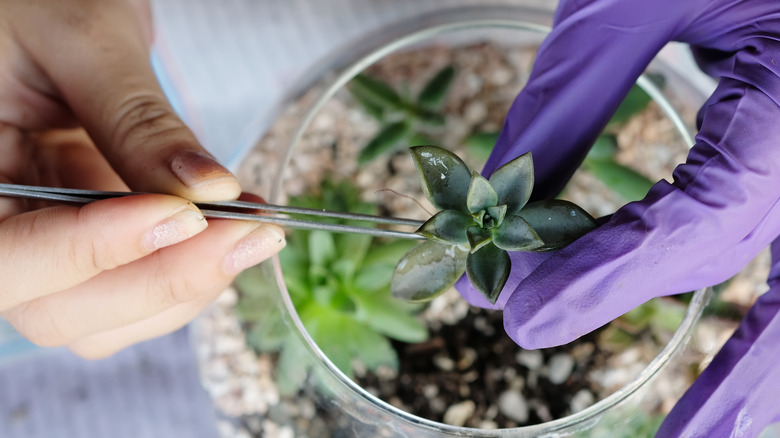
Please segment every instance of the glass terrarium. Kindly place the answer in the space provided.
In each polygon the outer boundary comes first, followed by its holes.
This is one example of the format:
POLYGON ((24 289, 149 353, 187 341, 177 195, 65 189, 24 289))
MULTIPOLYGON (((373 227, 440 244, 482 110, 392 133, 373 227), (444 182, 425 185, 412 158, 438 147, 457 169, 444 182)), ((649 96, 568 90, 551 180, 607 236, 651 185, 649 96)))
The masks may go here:
MULTIPOLYGON (((566 346, 534 351, 520 349, 503 331, 500 312, 471 308, 454 289, 424 305, 395 302, 386 288, 393 266, 408 245, 380 238, 290 230, 287 247, 279 257, 243 274, 237 281, 238 309, 249 344, 262 354, 270 355, 281 396, 310 401, 316 420, 301 423, 281 414, 299 436, 617 436, 650 435, 662 421, 664 404, 680 395, 689 382, 661 385, 652 382, 678 378, 689 362, 684 346, 709 296, 705 289, 678 297, 658 298, 603 328, 566 346)), ((454 9, 396 25, 341 51, 312 75, 246 157, 238 173, 245 189, 265 195, 267 202, 425 220, 432 210, 423 194, 407 146, 432 143, 455 152, 474 169, 481 168, 511 103, 529 76, 536 51, 548 29, 551 13, 526 8, 454 9)), ((575 202, 595 216, 607 215, 634 196, 641 196, 644 180, 666 179, 692 143, 692 120, 703 97, 663 62, 655 60, 638 82, 625 106, 627 116, 608 125, 598 153, 588 157, 561 196, 575 202), (603 177, 604 162, 619 169, 617 183, 603 177)))

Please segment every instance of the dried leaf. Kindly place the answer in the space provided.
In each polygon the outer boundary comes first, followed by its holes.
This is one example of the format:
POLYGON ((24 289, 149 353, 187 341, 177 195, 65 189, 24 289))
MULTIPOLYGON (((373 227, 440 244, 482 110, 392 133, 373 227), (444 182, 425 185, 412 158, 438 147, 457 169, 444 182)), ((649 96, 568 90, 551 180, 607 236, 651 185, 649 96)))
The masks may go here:
POLYGON ((465 270, 467 252, 454 245, 446 245, 429 240, 425 240, 411 250, 401 259, 396 267, 391 284, 391 293, 394 298, 416 302, 429 301, 452 287, 465 270))
POLYGON ((471 179, 471 173, 463 161, 453 153, 434 146, 417 146, 410 149, 421 180, 423 191, 431 203, 439 210, 445 210, 449 209, 467 212, 466 201, 471 179))

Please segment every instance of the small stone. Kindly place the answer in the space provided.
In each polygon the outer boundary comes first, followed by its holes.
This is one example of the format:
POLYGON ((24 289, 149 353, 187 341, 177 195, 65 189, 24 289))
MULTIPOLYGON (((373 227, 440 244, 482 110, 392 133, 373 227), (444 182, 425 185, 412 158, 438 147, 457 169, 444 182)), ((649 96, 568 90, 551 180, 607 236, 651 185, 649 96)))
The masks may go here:
POLYGON ((527 422, 529 415, 529 409, 526 400, 520 392, 516 390, 509 390, 504 392, 499 396, 498 403, 499 411, 505 416, 519 423, 523 423, 527 422))
POLYGON ((524 366, 530 370, 537 371, 542 367, 544 359, 541 351, 537 350, 523 350, 516 354, 516 359, 517 363, 524 366))
POLYGON ((473 125, 482 122, 486 117, 488 113, 487 107, 484 102, 476 100, 467 105, 464 111, 464 117, 465 121, 473 125))
POLYGON ((445 413, 443 419, 444 423, 459 427, 464 425, 469 418, 473 415, 476 407, 474 402, 470 400, 466 400, 449 407, 445 413))
POLYGON ((569 354, 559 353, 551 357, 548 363, 548 368, 547 377, 550 382, 554 384, 561 384, 566 381, 571 374, 575 364, 574 360, 569 354))
POLYGON ((438 413, 442 413, 447 409, 447 405, 441 397, 434 397, 430 402, 430 408, 433 412, 438 413))
POLYGON ((457 363, 457 368, 462 371, 468 369, 475 361, 477 357, 477 353, 474 349, 466 347, 462 350, 460 358, 457 363))
POLYGON ((480 429, 489 430, 493 430, 498 429, 498 425, 495 421, 489 420, 485 420, 479 423, 479 427, 480 429))
POLYGON ((571 351, 570 353, 577 363, 585 363, 593 356, 595 349, 594 343, 587 342, 576 345, 571 351))
POLYGON ((582 389, 573 396, 571 401, 570 406, 572 413, 580 412, 590 406, 595 402, 595 398, 592 392, 586 389, 582 389))
POLYGON ((481 316, 474 319, 474 325, 475 329, 481 332, 487 336, 492 336, 495 334, 495 330, 493 326, 489 324, 486 318, 481 316))
POLYGON ((439 387, 433 384, 427 384, 423 387, 422 391, 423 395, 428 399, 431 399, 437 396, 439 392, 439 387))
POLYGON ((455 362, 451 358, 443 356, 435 356, 433 359, 434 363, 437 367, 443 371, 451 371, 455 369, 455 362))
POLYGON ((513 76, 513 72, 509 68, 501 67, 496 68, 491 70, 490 74, 487 76, 489 82, 493 85, 498 86, 502 86, 508 84, 511 80, 513 76))

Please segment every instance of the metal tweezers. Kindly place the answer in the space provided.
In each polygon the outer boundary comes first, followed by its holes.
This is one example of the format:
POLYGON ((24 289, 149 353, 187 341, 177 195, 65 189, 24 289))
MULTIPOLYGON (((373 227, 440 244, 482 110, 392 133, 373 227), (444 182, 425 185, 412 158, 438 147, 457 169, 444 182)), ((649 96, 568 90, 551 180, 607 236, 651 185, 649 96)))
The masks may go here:
MULTIPOLYGON (((417 233, 379 228, 303 220, 279 215, 303 215, 371 222, 376 224, 397 225, 419 228, 424 222, 418 220, 350 213, 240 201, 223 201, 219 202, 195 202, 205 217, 256 221, 303 229, 316 229, 335 232, 365 234, 382 237, 414 239, 425 238, 417 233), (248 210, 252 212, 241 212, 248 210)), ((58 188, 0 183, 0 196, 33 199, 78 204, 85 204, 99 200, 111 198, 143 194, 139 192, 120 192, 58 188)))

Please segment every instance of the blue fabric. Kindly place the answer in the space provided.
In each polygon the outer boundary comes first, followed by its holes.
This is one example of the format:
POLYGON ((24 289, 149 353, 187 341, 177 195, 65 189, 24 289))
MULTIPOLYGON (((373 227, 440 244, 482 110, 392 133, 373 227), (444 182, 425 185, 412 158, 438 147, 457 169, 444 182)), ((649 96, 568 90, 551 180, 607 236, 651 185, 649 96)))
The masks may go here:
POLYGON ((187 331, 183 329, 167 336, 143 343, 125 350, 110 358, 99 361, 82 360, 63 349, 41 349, 35 354, 17 355, 0 362, 0 438, 95 438, 99 437, 126 438, 161 438, 168 437, 217 438, 216 415, 212 403, 200 384, 196 359, 192 350, 187 331))

